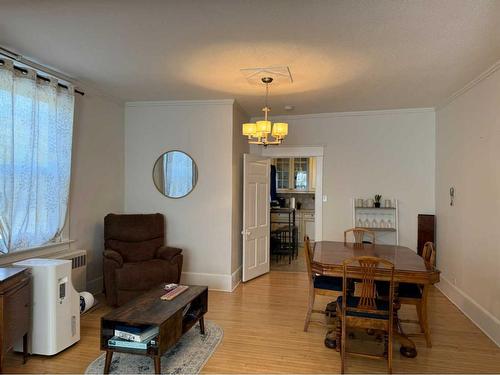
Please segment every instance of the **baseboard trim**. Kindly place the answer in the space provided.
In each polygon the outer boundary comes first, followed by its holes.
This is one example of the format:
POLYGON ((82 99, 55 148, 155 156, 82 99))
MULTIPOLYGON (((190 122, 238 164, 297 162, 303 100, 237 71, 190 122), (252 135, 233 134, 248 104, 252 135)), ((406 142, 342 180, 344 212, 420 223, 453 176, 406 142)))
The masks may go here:
POLYGON ((451 282, 441 275, 440 279, 440 283, 435 286, 455 305, 455 306, 493 341, 496 345, 500 347, 500 320, 495 317, 481 306, 468 295, 451 283, 451 282))
POLYGON ((242 279, 242 266, 239 266, 237 270, 231 274, 231 292, 235 290, 237 286, 241 283, 242 279))
POLYGON ((210 290, 232 292, 232 275, 204 273, 186 272, 183 271, 181 275, 181 283, 195 285, 207 285, 210 290))
POLYGON ((89 281, 87 281, 87 291, 94 295, 102 293, 104 289, 103 286, 103 278, 102 276, 89 281))

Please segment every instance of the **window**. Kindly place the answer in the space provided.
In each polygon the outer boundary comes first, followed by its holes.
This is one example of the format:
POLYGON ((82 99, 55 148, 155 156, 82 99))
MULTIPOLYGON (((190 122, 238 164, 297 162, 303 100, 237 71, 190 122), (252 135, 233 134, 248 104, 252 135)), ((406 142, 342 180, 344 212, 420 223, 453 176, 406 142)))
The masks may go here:
POLYGON ((35 71, 28 69, 23 72, 14 68, 11 60, 0 60, 0 252, 5 253, 42 245, 56 238, 61 232, 65 223, 69 191, 74 100, 73 90, 60 87, 55 79, 48 81, 38 79, 35 71))

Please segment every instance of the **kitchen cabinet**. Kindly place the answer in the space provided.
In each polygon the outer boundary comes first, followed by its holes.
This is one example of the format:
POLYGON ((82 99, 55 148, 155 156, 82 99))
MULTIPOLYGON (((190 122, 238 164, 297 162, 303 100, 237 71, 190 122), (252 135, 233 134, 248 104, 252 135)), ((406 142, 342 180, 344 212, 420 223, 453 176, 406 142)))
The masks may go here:
POLYGON ((272 160, 272 164, 276 167, 276 184, 278 192, 314 192, 316 187, 316 158, 312 157, 297 157, 295 158, 277 158, 272 160))
POLYGON ((309 236, 310 240, 314 242, 315 224, 315 215, 313 211, 303 211, 299 210, 297 217, 299 229, 299 243, 303 243, 305 235, 309 236))

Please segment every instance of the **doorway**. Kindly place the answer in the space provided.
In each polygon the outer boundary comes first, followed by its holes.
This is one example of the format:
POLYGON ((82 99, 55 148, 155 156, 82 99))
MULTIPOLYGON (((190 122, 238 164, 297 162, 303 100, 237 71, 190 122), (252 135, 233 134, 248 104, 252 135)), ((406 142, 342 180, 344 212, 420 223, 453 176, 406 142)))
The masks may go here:
MULTIPOLYGON (((304 268, 301 264, 305 265, 305 259, 300 245, 303 239, 299 239, 299 228, 296 221, 296 202, 291 195, 304 193, 308 185, 314 185, 314 190, 306 191, 310 196, 310 212, 302 211, 299 219, 303 221, 301 234, 308 230, 311 238, 317 241, 322 240, 322 204, 324 200, 322 192, 323 160, 323 147, 281 147, 265 149, 244 156, 243 171, 243 226, 242 230, 243 242, 243 262, 242 279, 244 283, 271 270, 271 207, 269 198, 271 194, 271 160, 288 158, 293 160, 293 190, 280 192, 289 195, 288 206, 292 203, 292 207, 280 207, 287 215, 287 227, 281 235, 285 236, 284 241, 288 242, 288 266, 278 267, 284 271, 302 272, 304 268), (314 179, 303 173, 306 166, 313 161, 314 165, 314 179), (289 252, 292 248, 289 243, 293 243, 293 253, 289 252), (298 262, 292 266, 292 258, 298 262), (290 224, 291 214, 294 221, 290 224)), ((280 254, 276 254, 276 263, 284 258, 279 258, 280 254)), ((301 201, 306 201, 302 195, 301 201)))
POLYGON ((288 272, 307 272, 304 249, 304 236, 308 236, 313 241, 322 239, 322 201, 323 147, 276 147, 262 150, 262 155, 270 158, 271 168, 275 170, 271 175, 271 179, 275 179, 275 192, 271 191, 270 224, 270 269, 275 271, 288 272))

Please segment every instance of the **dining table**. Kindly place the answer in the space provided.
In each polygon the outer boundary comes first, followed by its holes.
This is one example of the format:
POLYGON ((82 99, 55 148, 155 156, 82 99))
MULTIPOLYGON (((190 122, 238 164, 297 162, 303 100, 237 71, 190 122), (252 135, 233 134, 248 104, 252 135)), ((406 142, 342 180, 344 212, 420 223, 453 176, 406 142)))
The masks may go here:
MULTIPOLYGON (((394 264, 394 336, 399 341, 401 354, 412 359, 417 353, 415 342, 405 334, 398 315, 401 306, 398 300, 397 292, 399 283, 414 283, 426 287, 439 282, 440 271, 427 262, 414 251, 408 247, 386 244, 351 243, 334 241, 316 241, 313 246, 312 271, 317 274, 328 276, 343 277, 343 262, 347 259, 359 256, 373 256, 388 260, 394 264)), ((389 269, 381 267, 375 271, 375 280, 382 281, 390 281, 390 273, 389 269)), ((349 267, 349 277, 362 278, 361 270, 349 267)))

